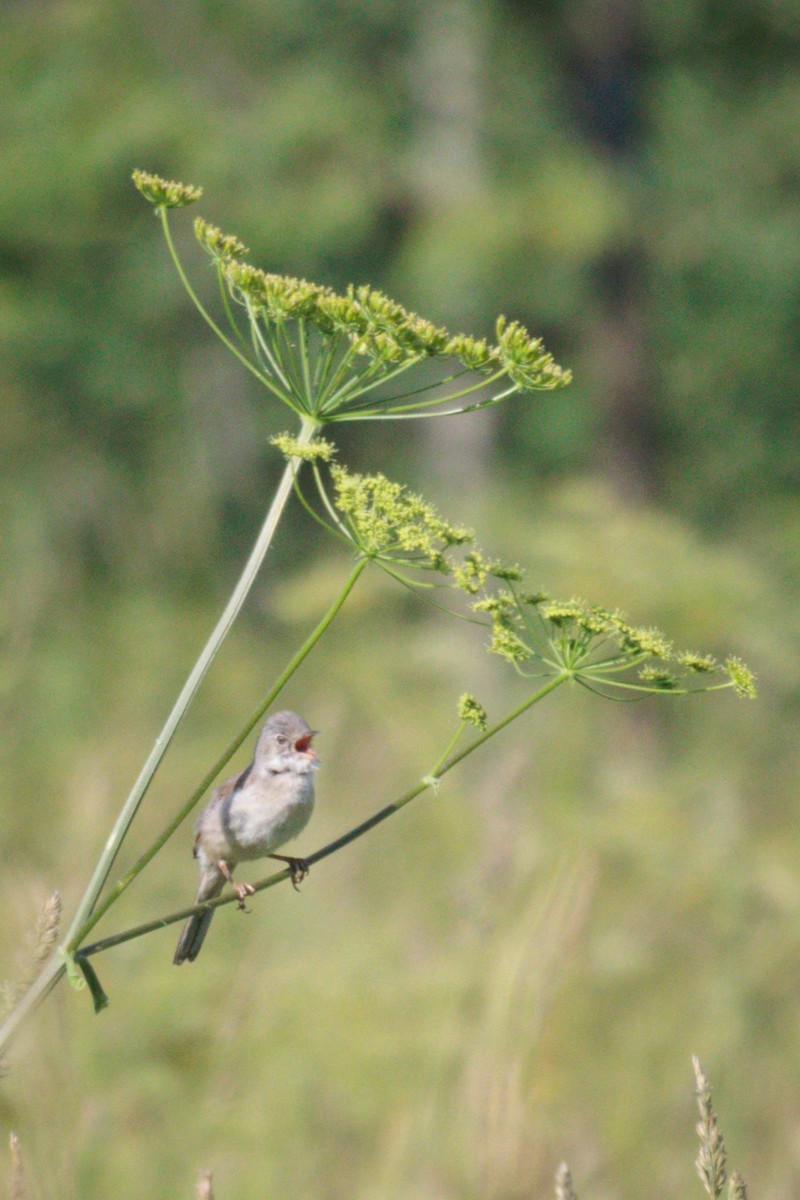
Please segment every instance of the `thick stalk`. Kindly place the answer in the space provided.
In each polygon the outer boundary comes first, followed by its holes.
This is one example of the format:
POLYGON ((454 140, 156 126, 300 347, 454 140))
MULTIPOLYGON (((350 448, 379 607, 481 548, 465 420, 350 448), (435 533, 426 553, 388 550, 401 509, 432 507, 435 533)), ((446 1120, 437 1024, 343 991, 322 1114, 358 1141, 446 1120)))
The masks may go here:
MULTIPOLYGON (((218 622, 188 678, 115 823, 66 936, 65 945, 68 950, 74 949, 74 938, 92 911, 130 825, 173 736, 246 598, 267 552, 292 488, 297 463, 294 459, 287 465, 261 531, 240 578, 218 622)), ((313 421, 304 420, 297 440, 306 445, 313 439, 317 426, 313 421)))
MULTIPOLYGON (((267 552, 291 491, 300 460, 291 460, 286 466, 278 488, 249 559, 222 615, 189 676, 130 793, 118 816, 67 933, 64 946, 68 953, 73 952, 80 940, 130 825, 178 726, 244 602, 267 552)), ((64 961, 54 956, 0 1028, 0 1049, 6 1045, 22 1022, 54 986, 65 970, 64 961)), ((311 443, 319 425, 311 419, 304 419, 298 437, 300 444, 311 443)))
POLYGON ((0 1052, 4 1052, 19 1026, 26 1018, 46 997, 67 970, 63 959, 56 955, 48 962, 40 975, 25 993, 0 1028, 0 1052))

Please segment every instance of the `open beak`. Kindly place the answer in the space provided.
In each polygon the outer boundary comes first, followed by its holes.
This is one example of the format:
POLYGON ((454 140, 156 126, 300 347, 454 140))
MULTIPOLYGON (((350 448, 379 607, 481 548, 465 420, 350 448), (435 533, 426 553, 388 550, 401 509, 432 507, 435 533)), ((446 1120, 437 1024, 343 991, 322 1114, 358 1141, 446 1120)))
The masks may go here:
POLYGON ((302 736, 296 740, 293 747, 296 752, 306 754, 315 761, 319 761, 317 753, 311 745, 311 741, 318 731, 312 730, 307 734, 302 736))

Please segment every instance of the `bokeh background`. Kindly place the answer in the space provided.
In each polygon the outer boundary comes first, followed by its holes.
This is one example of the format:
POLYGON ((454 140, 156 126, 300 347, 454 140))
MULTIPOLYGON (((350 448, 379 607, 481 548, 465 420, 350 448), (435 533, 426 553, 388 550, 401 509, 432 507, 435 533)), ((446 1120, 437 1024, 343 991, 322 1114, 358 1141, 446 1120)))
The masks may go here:
MULTIPOLYGON (((8 979, 21 970, 40 906, 55 886, 73 907, 119 806, 239 572, 281 466, 266 439, 290 424, 208 332, 183 295, 150 211, 129 183, 133 166, 206 187, 199 211, 248 243, 251 262, 335 286, 366 281, 449 328, 490 335, 498 311, 525 322, 576 375, 572 388, 457 420, 342 430, 343 460, 410 481, 452 519, 475 525, 482 547, 526 564, 531 585, 620 607, 693 650, 740 653, 760 677, 757 704, 719 695, 621 706, 566 689, 532 712, 440 790, 315 870, 299 897, 286 886, 217 917, 201 960, 175 971, 172 928, 96 959, 112 1007, 94 1018, 88 997, 61 986, 19 1038, 0 1096, 0 1127, 20 1134, 33 1196, 188 1196, 198 1169, 213 1166, 218 1196, 505 1198, 550 1194, 557 1164, 569 1160, 580 1198, 697 1195, 691 1053, 710 1071, 731 1157, 756 1195, 795 1196, 800 1185, 800 837, 798 833, 798 368, 800 97, 797 0, 489 0, 330 0, 29 1, 3 7, 0 213, 2 380, 2 959, 8 979)), ((426 774, 451 729, 456 696, 472 689, 496 717, 520 691, 469 635, 375 578, 364 582, 329 637, 283 697, 320 729, 319 811, 300 846, 308 852, 426 774)), ((348 564, 293 510, 249 603, 155 781, 122 860, 128 862, 195 785, 329 601, 348 564)), ((188 824, 102 926, 106 933, 188 903, 195 885, 188 824)), ((209 293, 207 262, 190 237, 191 212, 174 222, 196 286, 209 293)))

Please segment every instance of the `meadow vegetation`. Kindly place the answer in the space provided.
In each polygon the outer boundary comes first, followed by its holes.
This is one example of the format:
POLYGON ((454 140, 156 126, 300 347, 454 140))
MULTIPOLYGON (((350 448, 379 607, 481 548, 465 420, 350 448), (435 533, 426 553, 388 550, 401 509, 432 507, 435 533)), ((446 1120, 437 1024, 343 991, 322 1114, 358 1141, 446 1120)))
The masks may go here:
MULTIPOLYGON (((288 0, 269 14, 238 2, 179 12, 58 3, 9 15, 4 43, 4 354, 3 591, 2 958, 10 1002, 21 992, 57 904, 70 922, 116 815, 235 583, 293 447, 269 443, 293 418, 217 341, 184 298, 155 222, 126 180, 139 163, 206 183, 210 214, 243 236, 249 261, 284 280, 315 279, 317 312, 354 282, 430 316, 433 340, 444 325, 475 337, 452 347, 489 371, 508 329, 532 328, 576 381, 445 420, 337 424, 334 439, 347 480, 395 479, 477 539, 487 561, 526 565, 525 594, 592 601, 548 613, 563 623, 600 618, 643 631, 657 626, 698 657, 740 655, 758 674, 760 698, 673 695, 612 704, 567 681, 391 819, 314 867, 299 896, 285 883, 217 916, 202 958, 187 971, 171 968, 174 928, 116 945, 93 960, 111 1005, 95 1017, 89 993, 60 985, 17 1034, 0 1094, 1 1127, 21 1139, 27 1193, 62 1197, 188 1195, 198 1170, 213 1167, 216 1195, 552 1196, 556 1167, 563 1196, 691 1194, 689 1059, 696 1053, 714 1080, 730 1153, 754 1195, 796 1191, 799 844, 796 830, 798 582, 796 344, 791 333, 798 264, 792 215, 797 86, 787 65, 799 33, 791 5, 748 2, 726 11, 644 4, 636 27, 599 26, 588 5, 455 5, 403 10, 333 5, 331 22, 288 0), (455 133, 436 87, 452 54, 460 64, 464 122, 455 133)), ((508 598, 475 614, 485 626, 451 621, 371 562, 325 636, 280 696, 320 730, 319 808, 297 852, 312 853, 419 783, 452 739, 463 692, 477 696, 490 725, 531 695, 530 661, 486 652, 494 611, 504 633, 521 634, 508 598)), ((200 783, 343 586, 355 552, 324 532, 294 496, 238 622, 211 666, 136 817, 111 881, 130 869, 200 783)), ((103 938, 189 904, 195 886, 188 819, 91 934, 103 938)), ((175 244, 204 308, 222 320, 215 270, 176 213, 175 244)), ((302 494, 320 516, 331 518, 305 463, 302 494)), ((336 478, 317 463, 332 503, 336 478)))

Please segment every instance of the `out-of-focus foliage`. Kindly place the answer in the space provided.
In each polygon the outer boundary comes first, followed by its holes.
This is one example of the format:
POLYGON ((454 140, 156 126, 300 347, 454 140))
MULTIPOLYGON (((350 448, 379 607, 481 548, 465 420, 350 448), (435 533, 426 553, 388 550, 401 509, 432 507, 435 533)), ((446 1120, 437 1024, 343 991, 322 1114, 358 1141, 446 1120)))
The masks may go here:
MULTIPOLYGON (((96 961, 112 1007, 94 1019, 87 996, 61 988, 18 1044, 0 1099, 1 1124, 21 1135, 31 1190, 61 1197, 187 1194, 197 1168, 213 1165, 218 1196, 546 1195, 558 1161, 569 1160, 578 1195, 687 1195, 694 1186, 690 1055, 697 1052, 714 1080, 730 1153, 756 1196, 798 1190, 800 841, 797 831, 798 343, 799 13, 792 0, 666 3, 428 0, 424 3, 42 2, 6 7, 0 41, 2 505, 2 950, 8 976, 54 887, 69 914, 121 801, 236 575, 282 463, 267 438, 287 425, 188 307, 151 216, 129 182, 134 166, 204 186, 203 215, 242 237, 255 264, 338 288, 367 281, 436 323, 489 337, 498 312, 525 323, 577 377, 566 393, 513 401, 497 413, 343 436, 344 462, 406 479, 452 519, 477 526, 485 550, 528 563, 530 585, 623 608, 691 648, 740 652, 760 676, 757 706, 723 696, 617 706, 565 689, 432 798, 315 869, 300 898, 284 888, 258 899, 253 916, 219 915, 201 962, 179 973, 170 966, 172 933, 148 937, 96 961)), ((515 694, 467 628, 445 638, 439 619, 377 579, 362 587, 285 699, 321 729, 320 807, 301 847, 317 846, 426 773, 468 688, 495 718, 515 694)), ((147 842, 199 778, 323 608, 347 567, 296 512, 284 527, 245 618, 217 663, 149 796, 130 854, 147 842)), ((189 902, 195 885, 188 829, 116 909, 113 929, 189 902)), ((217 303, 206 258, 175 214, 181 249, 208 304, 217 303)))

